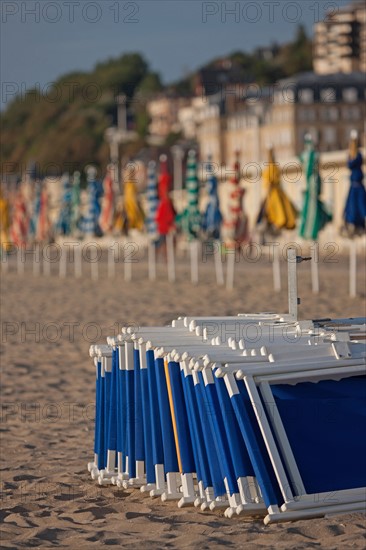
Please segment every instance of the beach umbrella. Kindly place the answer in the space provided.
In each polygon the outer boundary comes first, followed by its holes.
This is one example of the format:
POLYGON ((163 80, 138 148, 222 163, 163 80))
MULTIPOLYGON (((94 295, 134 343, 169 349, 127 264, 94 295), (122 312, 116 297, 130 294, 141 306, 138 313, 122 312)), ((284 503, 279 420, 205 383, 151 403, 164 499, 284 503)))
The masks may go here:
POLYGON ((175 282, 175 268, 174 245, 174 234, 176 213, 171 199, 169 194, 171 187, 171 177, 168 171, 167 155, 160 155, 160 171, 158 188, 159 202, 156 213, 156 220, 158 235, 159 233, 161 239, 165 239, 167 257, 168 277, 170 282, 175 282))
POLYGON ((305 135, 305 147, 303 152, 300 156, 301 161, 306 180, 306 188, 304 194, 299 233, 301 237, 307 240, 317 240, 319 233, 324 227, 328 223, 332 220, 331 214, 326 210, 325 206, 320 198, 322 190, 322 183, 319 170, 319 155, 315 150, 311 135, 305 135))
POLYGON ((232 289, 234 285, 234 271, 235 267, 236 251, 244 243, 249 241, 248 221, 243 209, 243 204, 244 190, 240 185, 241 174, 240 173, 240 151, 235 151, 234 173, 228 184, 228 206, 222 227, 222 238, 228 253, 227 274, 227 280, 226 285, 228 289, 232 289))
POLYGON ((350 270, 349 289, 351 297, 355 297, 357 293, 357 250, 356 243, 354 238, 365 234, 366 202, 366 191, 363 182, 364 175, 362 170, 363 158, 361 153, 358 148, 358 135, 356 131, 352 131, 349 150, 348 167, 351 171, 350 178, 350 187, 347 198, 343 215, 344 221, 341 231, 341 235, 349 239, 350 257, 350 270))
POLYGON ((198 239, 201 227, 201 215, 198 208, 199 190, 199 184, 197 174, 196 152, 194 150, 190 150, 188 154, 187 166, 186 173, 187 205, 183 212, 177 216, 176 220, 178 225, 186 236, 189 242, 198 239))
POLYGON ((147 209, 146 224, 149 240, 150 242, 155 243, 158 241, 159 237, 157 225, 156 218, 157 209, 159 201, 157 185, 156 162, 151 160, 148 164, 147 173, 147 209))
POLYGON ((177 226, 182 230, 190 244, 191 268, 191 280, 195 285, 198 281, 198 270, 199 238, 202 224, 202 220, 198 205, 199 201, 199 183, 197 173, 197 169, 196 152, 193 150, 189 150, 188 155, 186 174, 187 205, 183 212, 176 217, 177 226))
POLYGON ((127 220, 128 230, 132 229, 143 230, 144 226, 144 214, 139 200, 137 191, 136 182, 132 179, 131 175, 127 173, 126 180, 124 184, 124 209, 127 220))
POLYGON ((81 214, 80 213, 80 171, 75 171, 73 175, 72 191, 71 204, 71 233, 74 235, 79 228, 81 214))
POLYGON ((350 186, 344 211, 344 224, 341 231, 342 235, 351 238, 358 235, 363 235, 365 232, 366 206, 366 192, 363 181, 364 175, 362 170, 363 158, 361 153, 358 148, 358 135, 355 130, 351 136, 349 153, 348 166, 351 172, 350 177, 350 186))
POLYGON ((295 228, 296 224, 296 219, 298 214, 296 209, 281 186, 281 169, 275 160, 274 149, 271 147, 268 152, 268 161, 263 171, 263 181, 266 191, 266 196, 263 202, 258 218, 257 223, 263 227, 263 232, 267 232, 273 235, 279 235, 282 229, 286 229, 291 230, 295 228))
POLYGON ((16 193, 15 200, 13 205, 12 214, 12 218, 10 230, 10 234, 12 243, 19 248, 22 248, 26 246, 28 234, 29 224, 29 220, 28 213, 22 190, 20 187, 16 193))
POLYGON ((218 183, 213 171, 212 158, 210 154, 207 165, 207 171, 208 177, 207 182, 207 186, 208 201, 206 209, 203 216, 202 227, 206 237, 209 240, 216 240, 220 239, 220 231, 222 219, 220 208, 218 193, 218 183))
POLYGON ((218 183, 213 171, 212 158, 210 154, 206 168, 208 176, 206 187, 208 196, 208 202, 202 220, 202 228, 207 241, 212 243, 213 246, 212 251, 214 255, 215 270, 217 283, 220 285, 224 285, 224 279, 222 262, 220 236, 222 219, 218 194, 218 183))
POLYGON ((176 214, 174 207, 169 195, 171 187, 171 177, 168 171, 167 159, 167 155, 160 155, 160 171, 158 188, 159 200, 155 218, 159 235, 166 236, 170 231, 174 229, 175 225, 174 225, 176 214))
POLYGON ((36 188, 33 214, 31 222, 31 234, 36 242, 40 243, 48 241, 50 236, 50 223, 48 213, 49 204, 48 197, 48 192, 46 187, 39 179, 35 184, 36 188))
POLYGON ((231 249, 239 247, 243 243, 249 241, 248 225, 247 218, 243 209, 243 204, 244 190, 240 185, 240 162, 239 160, 240 152, 236 151, 235 155, 236 157, 234 165, 234 176, 229 180, 228 205, 228 211, 224 219, 222 230, 222 235, 226 248, 231 249))
POLYGON ((11 246, 9 234, 10 226, 10 207, 8 199, 4 195, 2 188, 0 186, 0 253, 2 254, 8 252, 11 246))
POLYGON ((86 168, 88 185, 87 187, 88 199, 86 216, 83 217, 81 221, 81 228, 85 235, 93 235, 98 237, 103 234, 99 225, 99 219, 101 212, 101 198, 103 194, 103 188, 101 182, 96 179, 96 169, 93 165, 86 168))
POLYGON ((114 166, 109 164, 103 183, 103 191, 102 208, 99 223, 103 233, 107 233, 111 232, 113 228, 114 216, 114 195, 113 180, 114 166))
POLYGON ((70 235, 71 231, 72 223, 72 188, 70 180, 69 174, 65 173, 62 177, 61 181, 62 185, 63 191, 61 206, 59 217, 57 224, 58 233, 65 236, 70 235))
POLYGON ((305 147, 303 152, 300 156, 300 160, 302 164, 306 180, 306 187, 304 194, 299 233, 300 237, 307 240, 313 241, 312 247, 314 259, 311 263, 312 275, 312 289, 314 293, 319 293, 318 252, 318 247, 316 241, 320 232, 332 219, 332 215, 326 210, 325 206, 320 198, 322 191, 322 183, 319 168, 319 155, 315 150, 311 134, 305 135, 305 147))

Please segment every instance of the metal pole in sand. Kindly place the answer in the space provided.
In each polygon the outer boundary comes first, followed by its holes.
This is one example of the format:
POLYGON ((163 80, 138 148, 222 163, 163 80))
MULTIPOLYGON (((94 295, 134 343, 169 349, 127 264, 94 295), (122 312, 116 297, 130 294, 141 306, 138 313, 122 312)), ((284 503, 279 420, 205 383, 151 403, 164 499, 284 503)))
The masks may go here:
POLYGON ((17 249, 17 274, 20 275, 24 275, 24 271, 25 269, 24 265, 25 259, 25 254, 23 254, 23 247, 22 249, 21 247, 17 249))
POLYGON ((33 274, 34 276, 38 276, 40 275, 41 261, 41 254, 40 247, 39 243, 35 243, 34 247, 33 262, 33 274))
POLYGON ((216 281, 218 286, 223 286, 224 284, 224 277, 222 261, 221 248, 221 244, 219 240, 215 240, 217 241, 214 241, 214 261, 215 265, 216 281))
POLYGON ((295 249, 289 248, 287 251, 288 273, 288 298, 289 314, 294 320, 298 320, 298 306, 297 283, 297 258, 295 249))
POLYGON ((311 246, 310 248, 312 252, 311 272, 312 290, 313 294, 318 294, 319 292, 319 271, 318 267, 319 261, 319 243, 316 241, 314 241, 311 246))
POLYGON ((82 276, 82 247, 81 243, 77 243, 77 245, 74 249, 74 274, 75 278, 81 278, 82 276))
MULTIPOLYGON (((167 254, 167 258, 168 278, 169 282, 175 282, 176 278, 175 266, 174 243, 174 238, 173 233, 169 232, 166 236, 167 254)), ((198 279, 198 271, 197 273, 197 281, 198 279)))
POLYGON ((109 247, 108 248, 108 256, 107 260, 108 278, 110 279, 115 278, 115 259, 114 254, 115 250, 114 249, 114 244, 112 240, 111 243, 109 247))
POLYGON ((190 246, 191 266, 191 280, 192 284, 198 284, 198 278, 199 280, 198 271, 198 262, 199 246, 199 242, 196 238, 194 240, 190 242, 190 246))
POLYGON ((156 247, 155 242, 149 240, 148 245, 148 272, 149 280, 151 281, 155 281, 156 279, 156 247))
POLYGON ((65 278, 67 274, 67 253, 65 248, 62 244, 61 247, 61 251, 59 263, 59 277, 61 278, 65 278))
POLYGON ((288 273, 288 298, 289 314, 296 322, 298 319, 298 305, 300 304, 300 300, 298 296, 297 281, 297 264, 306 261, 312 260, 312 257, 302 257, 296 255, 296 250, 290 247, 287 251, 288 273))
POLYGON ((357 293, 357 282, 356 278, 357 270, 357 246, 355 240, 351 240, 350 243, 350 250, 349 248, 350 253, 349 274, 349 293, 352 298, 356 297, 357 293))
MULTIPOLYGON (((46 276, 50 276, 51 274, 51 257, 50 257, 46 254, 45 256, 45 248, 43 245, 42 252, 42 258, 43 270, 43 274, 46 276)), ((47 248, 48 251, 49 247, 49 245, 47 248)))
POLYGON ((226 286, 227 290, 233 290, 234 286, 234 276, 235 266, 236 254, 235 245, 233 249, 228 249, 227 260, 226 286))
POLYGON ((273 248, 272 269, 273 267, 273 278, 274 290, 277 292, 281 291, 281 281, 280 260, 279 247, 276 245, 279 243, 274 243, 275 245, 273 248))
POLYGON ((129 243, 126 243, 123 250, 124 250, 124 259, 123 257, 124 265, 124 278, 125 282, 131 282, 132 278, 132 265, 131 254, 127 252, 127 251, 129 247, 129 243))

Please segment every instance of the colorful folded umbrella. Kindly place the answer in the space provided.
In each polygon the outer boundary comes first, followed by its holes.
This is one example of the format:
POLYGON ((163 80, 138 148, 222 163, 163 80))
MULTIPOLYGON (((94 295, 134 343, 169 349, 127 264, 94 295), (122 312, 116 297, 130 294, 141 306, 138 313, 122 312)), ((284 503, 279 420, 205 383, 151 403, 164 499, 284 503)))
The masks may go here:
POLYGON ((358 149, 358 134, 352 136, 350 147, 350 153, 348 163, 348 167, 351 171, 350 178, 350 187, 344 211, 344 225, 341 232, 343 236, 351 237, 364 234, 365 230, 366 206, 366 192, 363 181, 364 177, 362 168, 363 160, 362 154, 358 149))
POLYGON ((136 183, 129 177, 124 184, 124 209, 126 216, 127 220, 128 230, 133 229, 143 230, 144 226, 144 213, 141 206, 138 196, 137 192, 136 183))
POLYGON ((315 151, 312 139, 310 135, 305 137, 305 148, 300 157, 306 180, 306 189, 304 193, 304 198, 299 234, 302 238, 310 240, 316 240, 320 231, 332 220, 332 215, 326 209, 320 198, 322 190, 322 183, 319 170, 319 154, 315 151))
POLYGON ((96 171, 95 167, 89 166, 87 169, 87 176, 88 186, 87 190, 88 194, 87 214, 81 219, 81 228, 85 235, 101 236, 102 232, 99 224, 99 220, 101 212, 101 198, 103 195, 103 188, 101 182, 96 179, 96 171))
POLYGON ((237 151, 234 166, 234 176, 229 181, 229 207, 228 212, 224 220, 222 230, 222 234, 226 247, 231 248, 238 246, 243 243, 249 241, 248 221, 243 209, 243 202, 244 190, 240 185, 240 172, 239 151, 237 151))
POLYGON ((57 232, 62 235, 71 235, 72 209, 72 188, 69 176, 70 175, 65 173, 62 177, 63 197, 62 195, 61 207, 57 224, 57 232))
POLYGON ((107 233, 111 232, 113 228, 114 216, 114 198, 113 179, 113 165, 109 165, 107 169, 106 175, 103 181, 103 192, 102 207, 101 214, 99 219, 99 223, 103 233, 107 233))
POLYGON ((159 202, 157 186, 157 182, 156 165, 155 161, 151 161, 148 163, 147 174, 147 209, 146 224, 149 240, 152 242, 158 242, 159 237, 156 219, 157 208, 159 202))
POLYGON ((272 234, 278 234, 283 229, 294 229, 296 225, 296 218, 298 214, 296 209, 284 191, 281 186, 281 171, 278 165, 275 161, 273 147, 269 151, 269 160, 263 172, 263 180, 267 193, 267 195, 262 205, 257 221, 257 223, 262 225, 264 233, 267 231, 272 234))
POLYGON ((5 253, 9 250, 11 246, 9 233, 10 227, 10 205, 8 199, 4 196, 1 186, 0 189, 0 254, 5 253))
POLYGON ((196 152, 194 150, 190 150, 188 154, 186 177, 186 186, 188 199, 188 203, 184 211, 176 217, 177 224, 184 233, 189 241, 195 240, 199 237, 201 226, 201 215, 198 208, 199 192, 199 184, 197 174, 196 152))
POLYGON ((212 158, 210 154, 207 165, 207 171, 208 175, 207 184, 208 202, 205 213, 203 214, 202 227, 206 237, 209 240, 215 240, 220 239, 220 231, 222 219, 220 208, 218 193, 218 184, 217 179, 213 172, 212 162, 212 158))
POLYGON ((80 229, 80 221, 81 217, 80 208, 80 172, 75 171, 73 175, 72 193, 71 204, 72 202, 71 209, 71 233, 74 234, 80 229))
POLYGON ((176 226, 174 225, 176 214, 173 204, 170 198, 169 193, 171 186, 171 177, 168 171, 167 159, 166 155, 160 155, 160 172, 158 189, 159 187, 159 203, 157 209, 155 218, 159 235, 167 235, 176 226))
POLYGON ((20 248, 26 246, 27 242, 29 226, 29 220, 27 208, 24 198, 22 188, 19 188, 16 194, 14 203, 12 211, 12 221, 10 231, 11 240, 13 244, 20 248))

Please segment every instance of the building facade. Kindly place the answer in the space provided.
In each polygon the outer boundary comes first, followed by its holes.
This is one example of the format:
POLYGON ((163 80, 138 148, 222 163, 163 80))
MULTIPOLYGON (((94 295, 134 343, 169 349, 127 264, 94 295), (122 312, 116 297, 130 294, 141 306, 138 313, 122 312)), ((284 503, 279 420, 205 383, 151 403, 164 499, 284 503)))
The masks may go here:
POLYGON ((344 73, 348 73, 360 71, 366 72, 366 7, 364 2, 357 2, 346 7, 338 9, 327 16, 325 20, 314 25, 314 44, 313 48, 314 64, 314 70, 320 74, 326 74, 339 72, 344 73))

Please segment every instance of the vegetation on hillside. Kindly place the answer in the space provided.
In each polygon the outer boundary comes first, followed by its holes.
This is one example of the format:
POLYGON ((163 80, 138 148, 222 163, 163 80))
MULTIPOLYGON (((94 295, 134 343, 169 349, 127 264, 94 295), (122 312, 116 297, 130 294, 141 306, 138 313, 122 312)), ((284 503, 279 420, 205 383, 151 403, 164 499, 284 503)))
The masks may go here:
MULTIPOLYGON (((35 89, 15 98, 1 115, 1 163, 14 163, 14 172, 20 171, 20 167, 31 161, 38 163, 44 173, 56 165, 62 170, 72 170, 92 162, 104 167, 109 161, 109 147, 104 138, 105 129, 116 124, 116 96, 123 93, 127 96, 129 110, 133 112, 135 128, 139 136, 137 142, 124 146, 123 155, 135 154, 144 144, 149 122, 145 107, 147 99, 156 93, 168 89, 176 94, 189 95, 194 91, 194 74, 164 89, 158 74, 151 71, 145 59, 139 53, 129 53, 96 65, 93 71, 72 73, 63 76, 46 90, 35 89)), ((261 54, 259 50, 251 54, 239 51, 227 56, 245 71, 249 78, 261 84, 271 83, 279 78, 312 69, 311 43, 303 28, 299 27, 295 40, 289 44, 270 48, 274 53, 271 60, 261 54)), ((214 64, 215 60, 206 66, 214 64)))

